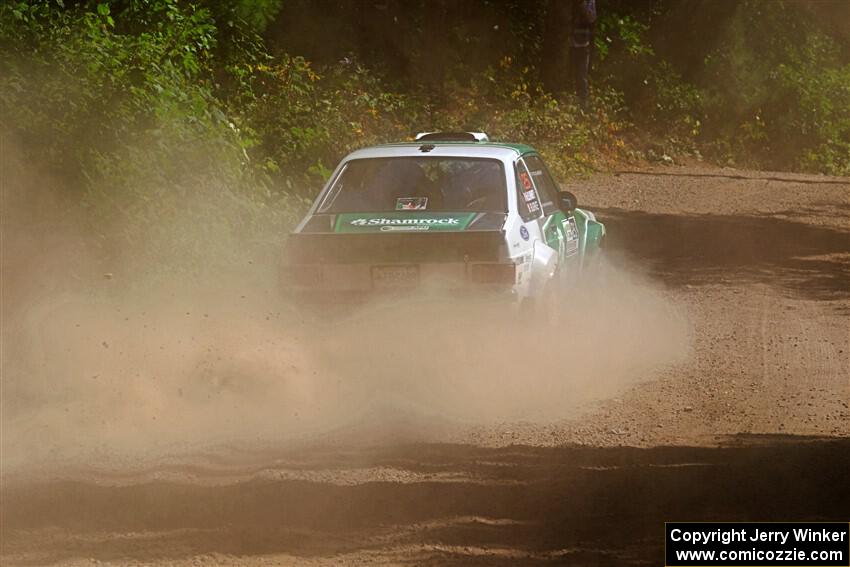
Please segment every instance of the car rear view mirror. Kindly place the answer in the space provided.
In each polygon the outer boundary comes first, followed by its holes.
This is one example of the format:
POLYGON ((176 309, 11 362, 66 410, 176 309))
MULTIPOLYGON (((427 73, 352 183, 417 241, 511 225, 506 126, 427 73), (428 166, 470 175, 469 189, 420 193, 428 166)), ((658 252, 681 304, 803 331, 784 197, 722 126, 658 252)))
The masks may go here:
POLYGON ((560 191, 558 194, 558 204, 560 209, 565 212, 571 211, 575 209, 578 205, 576 196, 572 193, 568 191, 560 191))

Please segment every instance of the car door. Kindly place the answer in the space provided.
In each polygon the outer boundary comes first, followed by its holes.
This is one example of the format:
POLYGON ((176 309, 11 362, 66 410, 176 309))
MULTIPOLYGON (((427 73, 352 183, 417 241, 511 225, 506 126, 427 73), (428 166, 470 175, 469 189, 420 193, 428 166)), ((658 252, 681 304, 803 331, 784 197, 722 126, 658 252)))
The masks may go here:
POLYGON ((579 253, 581 249, 580 236, 576 218, 573 211, 562 211, 558 206, 558 187, 539 155, 529 154, 523 157, 525 168, 529 173, 530 179, 540 199, 542 215, 538 220, 542 237, 548 246, 557 252, 559 269, 562 275, 572 275, 578 265, 579 253))

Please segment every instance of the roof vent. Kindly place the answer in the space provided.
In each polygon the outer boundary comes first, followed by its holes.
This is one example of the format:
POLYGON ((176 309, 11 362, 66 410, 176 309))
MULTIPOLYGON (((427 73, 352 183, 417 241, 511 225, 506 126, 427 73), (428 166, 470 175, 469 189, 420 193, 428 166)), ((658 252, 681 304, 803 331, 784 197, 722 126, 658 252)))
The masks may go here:
POLYGON ((475 142, 488 142, 489 139, 486 133, 480 132, 421 132, 416 135, 415 141, 452 141, 475 142))

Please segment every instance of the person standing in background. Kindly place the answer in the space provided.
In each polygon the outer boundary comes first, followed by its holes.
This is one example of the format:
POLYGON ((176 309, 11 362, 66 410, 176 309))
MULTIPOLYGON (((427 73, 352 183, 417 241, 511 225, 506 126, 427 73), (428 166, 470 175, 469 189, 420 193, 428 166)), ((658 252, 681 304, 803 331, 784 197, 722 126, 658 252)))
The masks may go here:
POLYGON ((595 24, 597 17, 595 0, 571 0, 572 4, 569 39, 571 72, 575 93, 582 108, 586 108, 589 94, 588 76, 590 67, 591 51, 593 47, 595 24))

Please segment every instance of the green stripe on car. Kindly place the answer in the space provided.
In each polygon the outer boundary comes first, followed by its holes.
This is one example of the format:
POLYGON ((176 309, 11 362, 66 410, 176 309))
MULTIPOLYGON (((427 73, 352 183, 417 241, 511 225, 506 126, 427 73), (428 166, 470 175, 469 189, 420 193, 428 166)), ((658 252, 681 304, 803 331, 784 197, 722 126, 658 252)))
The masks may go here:
POLYGON ((409 212, 399 213, 351 213, 339 214, 336 219, 335 232, 342 233, 375 232, 409 232, 442 231, 461 231, 465 230, 474 217, 476 213, 413 213, 409 212))

